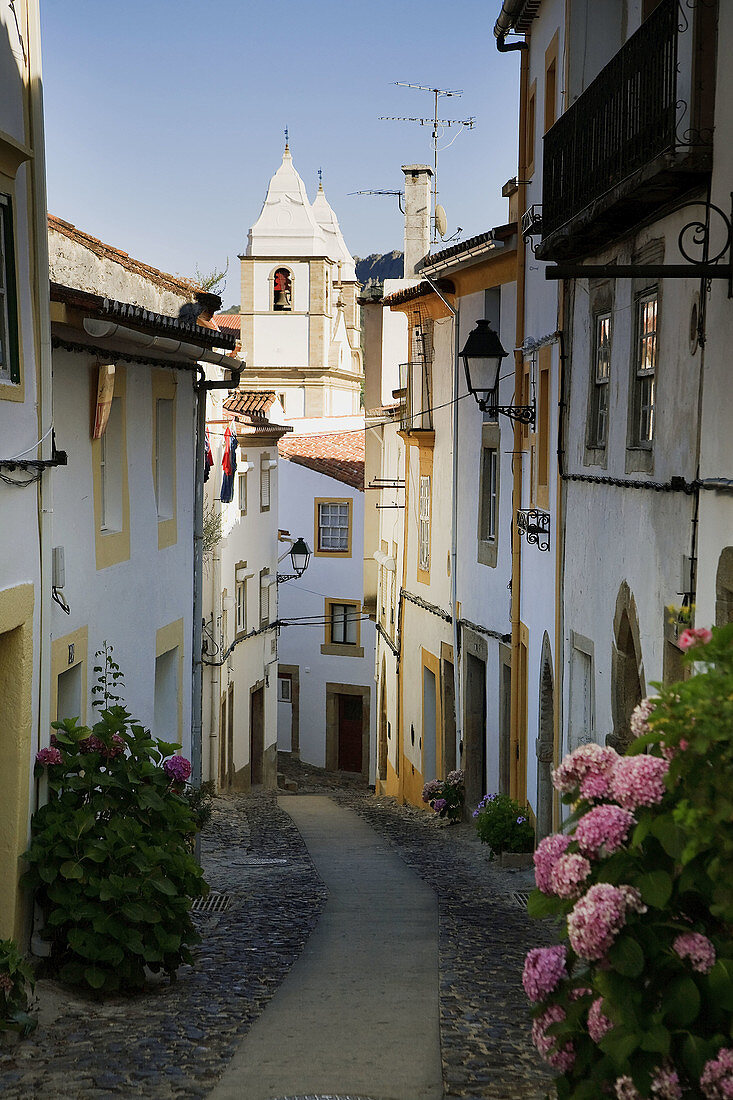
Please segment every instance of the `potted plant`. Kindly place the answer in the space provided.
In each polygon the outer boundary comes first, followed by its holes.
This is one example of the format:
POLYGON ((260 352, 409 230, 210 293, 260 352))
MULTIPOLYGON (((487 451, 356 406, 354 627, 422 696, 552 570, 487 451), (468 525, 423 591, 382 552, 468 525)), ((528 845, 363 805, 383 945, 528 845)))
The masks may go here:
POLYGON ((460 820, 464 802, 464 772, 459 770, 455 770, 448 773, 447 777, 443 780, 434 779, 425 784, 422 794, 423 802, 429 804, 437 815, 451 824, 460 820))
POLYGON ((479 839, 490 847, 493 859, 498 856, 502 866, 519 868, 531 865, 531 856, 534 846, 534 829, 525 812, 517 801, 504 794, 487 794, 480 802, 473 814, 479 839))

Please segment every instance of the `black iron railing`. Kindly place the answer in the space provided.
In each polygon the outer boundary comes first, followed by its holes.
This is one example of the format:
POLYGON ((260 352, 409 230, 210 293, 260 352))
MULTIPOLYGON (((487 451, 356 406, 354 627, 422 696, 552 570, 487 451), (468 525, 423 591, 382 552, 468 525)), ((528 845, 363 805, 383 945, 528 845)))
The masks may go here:
POLYGON ((547 237, 602 195, 661 154, 674 151, 676 143, 677 61, 677 41, 678 29, 677 0, 663 0, 655 10, 580 96, 544 136, 543 198, 542 219, 543 237, 547 237))

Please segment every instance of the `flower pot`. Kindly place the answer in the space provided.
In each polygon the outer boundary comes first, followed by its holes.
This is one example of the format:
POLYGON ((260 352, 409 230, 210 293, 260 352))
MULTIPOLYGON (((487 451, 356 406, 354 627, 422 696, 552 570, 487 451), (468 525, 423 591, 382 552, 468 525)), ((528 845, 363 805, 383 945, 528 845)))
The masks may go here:
POLYGON ((521 870, 530 869, 533 865, 533 853, 501 852, 499 858, 499 863, 502 868, 521 870))

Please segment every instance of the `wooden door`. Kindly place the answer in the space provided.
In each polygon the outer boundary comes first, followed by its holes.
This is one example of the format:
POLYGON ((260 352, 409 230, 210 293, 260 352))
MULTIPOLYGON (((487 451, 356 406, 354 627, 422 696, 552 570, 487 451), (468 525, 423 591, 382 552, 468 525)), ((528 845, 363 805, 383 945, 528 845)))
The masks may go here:
POLYGON ((363 702, 361 696, 338 694, 338 770, 362 773, 362 708, 363 702))
POLYGON ((227 781, 226 748, 227 699, 226 694, 223 694, 220 699, 219 745, 219 782, 220 786, 224 786, 227 781))
POLYGON ((234 762, 234 684, 230 684, 228 691, 227 722, 227 779, 230 786, 233 782, 235 769, 234 762))
POLYGON ((251 785, 261 785, 263 780, 264 734, 264 688, 260 687, 251 692, 250 701, 250 767, 251 785))

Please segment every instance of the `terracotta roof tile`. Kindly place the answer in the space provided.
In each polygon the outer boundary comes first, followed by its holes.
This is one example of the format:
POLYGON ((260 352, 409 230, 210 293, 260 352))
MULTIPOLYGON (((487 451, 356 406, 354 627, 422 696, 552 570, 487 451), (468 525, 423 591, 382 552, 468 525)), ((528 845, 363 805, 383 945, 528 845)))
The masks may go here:
POLYGON ((110 260, 164 288, 193 301, 196 291, 201 289, 194 281, 163 272, 131 257, 126 253, 80 230, 72 224, 49 214, 48 219, 49 230, 55 231, 80 244, 101 258, 110 260))
POLYGON ((360 490, 364 489, 364 457, 365 453, 364 430, 349 432, 337 432, 310 435, 294 434, 281 439, 278 444, 279 453, 285 458, 331 477, 360 490))
POLYGON ((232 331, 239 333, 241 320, 240 314, 218 313, 214 315, 213 319, 220 330, 232 331))
POLYGON ((275 393, 271 391, 250 391, 238 389, 228 396, 224 403, 224 407, 228 412, 247 415, 251 417, 266 418, 266 414, 275 400, 275 393))

